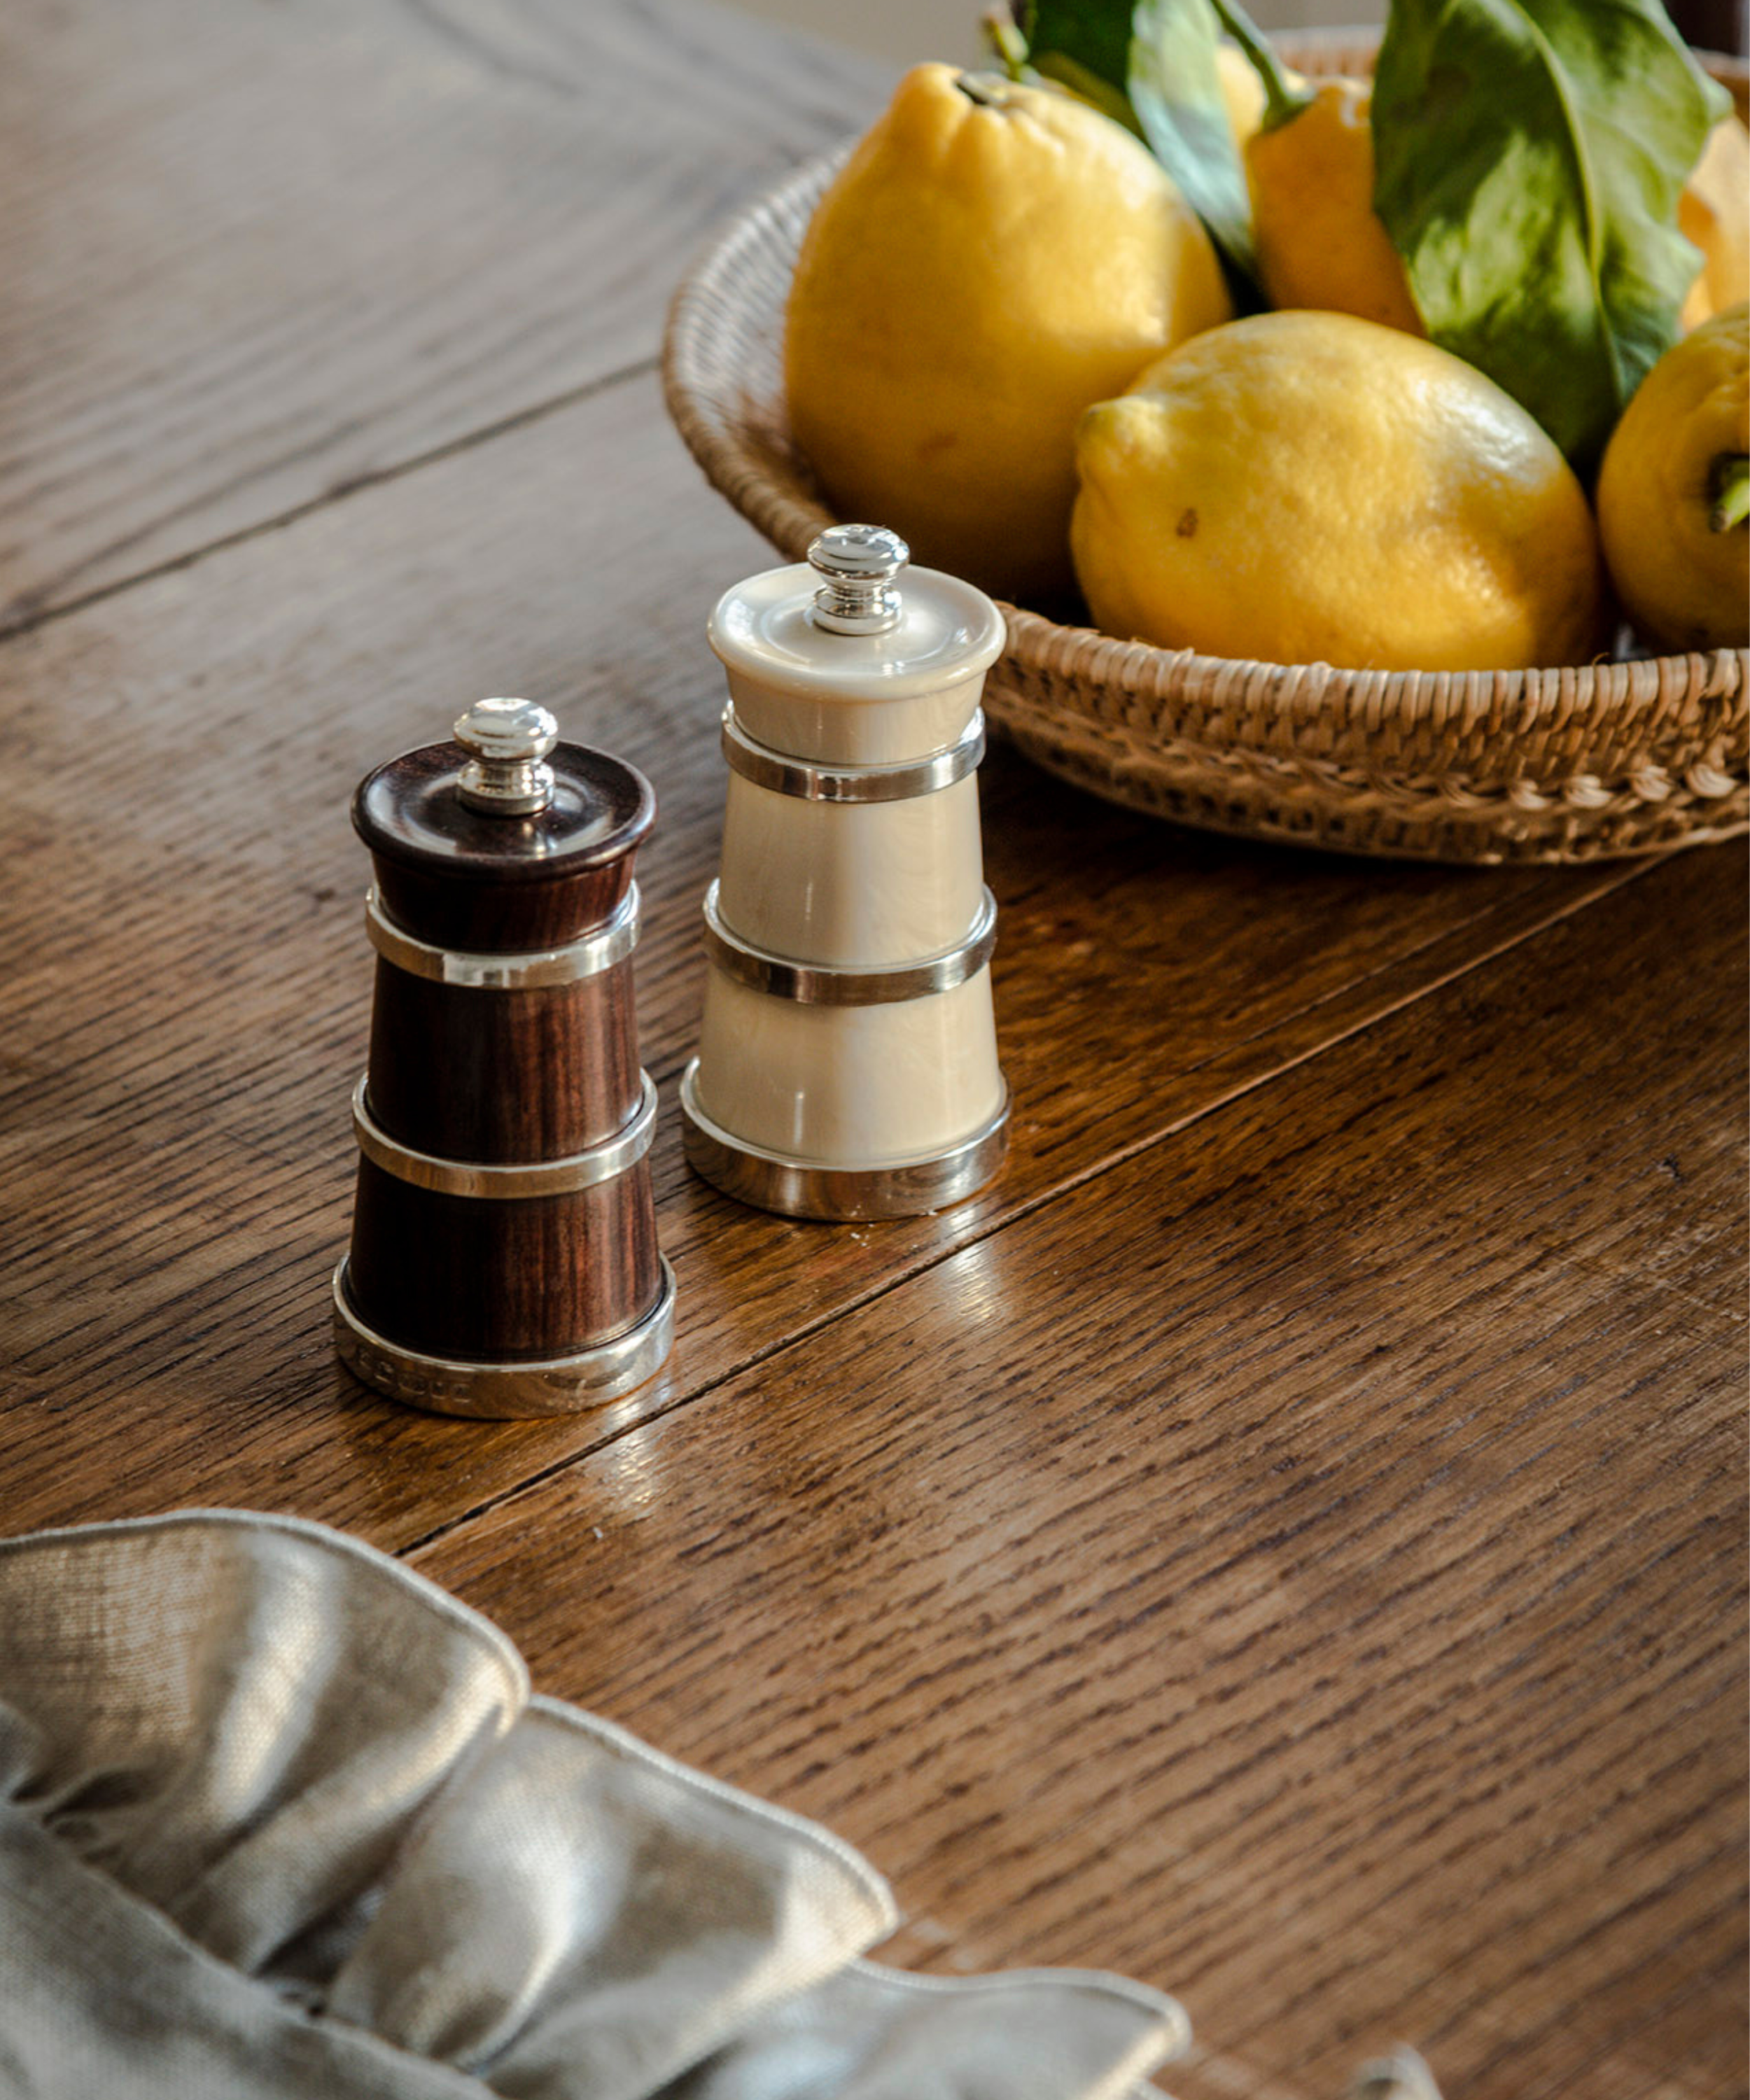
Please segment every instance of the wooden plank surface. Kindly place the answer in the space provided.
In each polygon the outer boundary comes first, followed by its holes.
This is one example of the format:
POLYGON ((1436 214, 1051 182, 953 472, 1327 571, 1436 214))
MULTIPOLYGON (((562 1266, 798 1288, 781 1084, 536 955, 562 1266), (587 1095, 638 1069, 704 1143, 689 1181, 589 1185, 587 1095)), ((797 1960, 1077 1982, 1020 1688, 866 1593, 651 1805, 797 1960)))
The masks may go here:
POLYGON ((417 1540, 648 1412, 677 1405, 1013 1215, 1637 874, 1636 867, 1475 873, 1342 860, 1179 834, 1067 791, 1005 755, 990 761, 986 858, 1004 915, 996 979, 1003 1053, 1017 1105, 1012 1162, 991 1194, 939 1219, 841 1233, 747 1212, 694 1180, 681 1164, 672 1083, 695 1041, 701 987, 697 904, 715 864, 724 774, 715 736, 721 681, 701 630, 716 591, 769 558, 759 541, 705 490, 660 419, 654 381, 640 379, 48 624, 0 646, 0 675, 15 699, 0 727, 13 873, 0 905, 12 974, 0 1123, 13 1211, 11 1364, 0 1402, 0 1502, 15 1528, 214 1501, 320 1515, 391 1548, 417 1540), (679 1274, 680 1341, 665 1376, 616 1408, 558 1424, 465 1425, 412 1416, 361 1392, 331 1361, 324 1294, 346 1233, 353 1156, 346 1102, 364 1056, 371 962, 359 907, 368 867, 345 815, 356 778, 395 750, 442 736, 458 708, 495 689, 549 701, 570 732, 632 758, 657 785, 659 827, 641 864, 648 928, 638 963, 644 1053, 666 1096, 657 1167, 662 1238, 679 1274))
POLYGON ((676 1753, 835 1824, 893 1875, 912 1915, 904 1957, 947 1970, 1041 1960, 1109 1965, 1182 1992, 1198 2025, 1203 2058, 1171 2081, 1184 2099, 1335 2094, 1360 2053, 1410 2038, 1462 2100, 1730 2100, 1744 2077, 1743 1512, 1744 924, 1736 854, 1686 858, 936 1267, 683 1411, 643 1426, 412 1557, 517 1638, 544 1688, 614 1715, 676 1753))
POLYGON ((724 1774, 832 1820, 895 1875, 914 1915, 895 1958, 943 1970, 1049 1959, 1122 1966, 1184 1992, 1202 2037, 1180 2100, 1317 2100, 1397 2035, 1426 2046, 1455 2100, 1735 2100, 1743 2090, 1743 850, 1587 870, 1475 873, 1344 861, 1175 833, 1072 794, 998 752, 985 772, 988 871, 1003 909, 998 1012, 1017 1112, 1010 1169, 990 1194, 941 1220, 838 1232, 743 1211, 685 1174, 672 1109, 701 995, 696 906, 718 851, 720 681, 701 632, 714 594, 769 558, 700 482, 663 423, 652 375, 660 307, 689 247, 738 196, 860 119, 882 76, 682 0, 578 8, 553 0, 166 0, 148 11, 28 1, 3 32, 0 520, 0 926, 8 962, 0 1108, 7 1216, 0 1502, 7 1530, 207 1502, 298 1511, 404 1551, 508 1626, 543 1681, 724 1774), (491 690, 523 690, 651 774, 663 807, 644 863, 643 1052, 663 1088, 659 1221, 681 1286, 680 1344, 664 1377, 619 1406, 558 1424, 462 1425, 407 1414, 356 1388, 332 1362, 324 1296, 350 1202, 347 1093, 364 1057, 370 967, 346 802, 358 775, 491 690))
POLYGON ((687 254, 737 200, 873 115, 891 72, 715 8, 516 0, 170 0, 121 7, 20 0, 0 31, 0 249, 6 290, 0 363, 0 629, 312 502, 654 358, 661 313, 687 254))

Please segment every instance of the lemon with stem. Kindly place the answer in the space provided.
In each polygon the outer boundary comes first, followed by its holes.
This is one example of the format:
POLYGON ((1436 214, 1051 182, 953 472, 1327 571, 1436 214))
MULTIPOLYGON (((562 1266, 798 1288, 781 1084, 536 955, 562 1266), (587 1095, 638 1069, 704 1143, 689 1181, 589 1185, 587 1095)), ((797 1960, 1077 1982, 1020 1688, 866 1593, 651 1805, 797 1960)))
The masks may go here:
POLYGON ((1598 480, 1596 506, 1607 562, 1624 607, 1644 638, 1673 651, 1750 646, 1750 303, 1741 302, 1705 322, 1666 352, 1642 382, 1608 443, 1598 480))
POLYGON ((1162 350, 1230 317, 1232 307, 1210 238, 1157 160, 1122 126, 1069 95, 928 64, 913 69, 819 204, 802 244, 787 305, 784 369, 790 421, 800 448, 841 516, 872 519, 901 532, 919 561, 962 575, 1002 597, 1047 602, 1071 588, 1067 532, 1075 490, 1074 434, 1082 409, 1122 388, 1162 350))

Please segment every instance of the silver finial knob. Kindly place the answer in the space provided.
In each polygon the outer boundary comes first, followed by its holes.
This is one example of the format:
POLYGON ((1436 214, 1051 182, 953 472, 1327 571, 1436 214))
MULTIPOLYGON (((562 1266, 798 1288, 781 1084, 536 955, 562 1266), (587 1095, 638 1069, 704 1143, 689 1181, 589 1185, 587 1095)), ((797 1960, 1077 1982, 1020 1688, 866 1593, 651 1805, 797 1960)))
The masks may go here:
POLYGON ((558 723, 551 712, 540 705, 516 698, 490 698, 480 700, 456 720, 453 737, 470 755, 457 789, 461 800, 472 808, 495 814, 525 815, 544 810, 552 801, 554 781, 552 769, 542 762, 558 739, 558 723))
POLYGON ((889 630, 897 624, 903 611, 900 593, 891 586, 910 558, 908 546, 897 534, 885 528, 862 523, 831 527, 818 536, 808 549, 808 561, 823 580, 814 598, 812 616, 816 625, 840 634, 871 634, 889 630))

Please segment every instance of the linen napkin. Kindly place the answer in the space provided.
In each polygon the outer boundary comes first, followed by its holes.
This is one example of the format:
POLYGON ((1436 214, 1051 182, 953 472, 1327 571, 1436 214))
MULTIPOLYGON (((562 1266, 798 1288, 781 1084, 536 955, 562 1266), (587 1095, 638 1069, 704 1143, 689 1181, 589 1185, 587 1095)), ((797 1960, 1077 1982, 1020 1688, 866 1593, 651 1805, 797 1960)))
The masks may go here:
POLYGON ((523 1663, 499 1630, 398 1563, 324 1526, 249 1512, 200 1511, 0 1541, 0 2100, 1120 2100, 1189 2039, 1183 2011, 1163 1994, 1093 1972, 1042 1971, 938 1983, 858 1959, 898 1921, 880 1876, 831 1833, 683 1767, 608 1722, 531 1694, 523 1663))

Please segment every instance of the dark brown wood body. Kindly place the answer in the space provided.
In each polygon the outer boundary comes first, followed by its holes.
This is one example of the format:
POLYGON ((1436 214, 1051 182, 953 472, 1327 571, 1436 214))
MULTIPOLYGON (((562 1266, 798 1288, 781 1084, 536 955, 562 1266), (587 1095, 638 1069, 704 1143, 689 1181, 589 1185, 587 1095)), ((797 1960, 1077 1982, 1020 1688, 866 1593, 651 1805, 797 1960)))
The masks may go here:
POLYGON ((648 1158, 612 1179, 566 1196, 501 1200, 458 1197, 417 1188, 360 1159, 349 1277, 351 1301, 359 1317, 384 1339, 428 1355, 484 1362, 532 1361, 575 1353, 624 1330, 654 1308, 662 1286, 648 1158))
POLYGON ((377 856, 375 861, 378 889, 384 908, 395 923, 432 945, 467 952, 522 952, 559 946, 608 919, 623 900, 632 878, 630 862, 594 868, 547 883, 502 888, 443 878, 377 856))
POLYGON ((466 990, 413 976, 386 960, 378 961, 372 1024, 368 1093, 372 1117, 388 1134, 406 1145, 448 1159, 493 1162, 549 1159, 575 1153, 609 1139, 635 1115, 642 1097, 630 957, 611 968, 570 985, 517 990, 466 990))
MULTIPOLYGON (((385 1340, 432 1356, 486 1362, 532 1361, 575 1353, 624 1330, 653 1308, 662 1286, 648 1162, 583 1191, 530 1199, 460 1197, 424 1189, 360 1161, 350 1260, 350 1292, 358 1315, 385 1340)), ((413 1149, 458 1163, 537 1162, 564 1158, 608 1140, 637 1114, 642 1095, 631 958, 571 984, 500 990, 441 982, 378 959, 367 1083, 369 1111, 388 1136, 413 1149)), ((553 810, 529 819, 478 815, 455 800, 452 782, 465 755, 452 743, 408 753, 369 776, 355 801, 355 823, 372 853, 381 907, 398 926, 426 943, 474 952, 533 952, 579 940, 611 917, 631 889, 634 848, 649 830, 655 805, 642 776, 604 755, 562 744, 553 754, 559 784, 553 810)))

